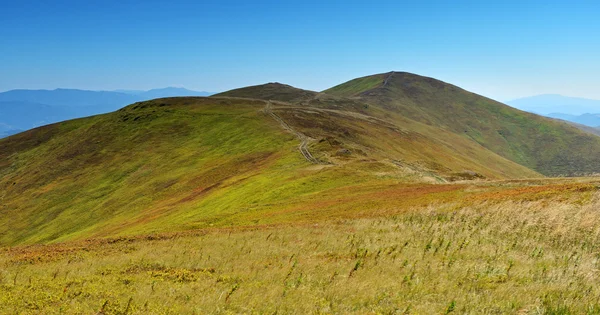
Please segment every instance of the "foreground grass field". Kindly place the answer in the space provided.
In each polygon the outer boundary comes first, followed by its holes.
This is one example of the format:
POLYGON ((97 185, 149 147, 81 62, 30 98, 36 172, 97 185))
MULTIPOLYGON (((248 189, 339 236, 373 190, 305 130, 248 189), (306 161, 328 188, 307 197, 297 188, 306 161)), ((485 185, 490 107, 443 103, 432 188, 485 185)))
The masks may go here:
POLYGON ((243 227, 231 229, 207 229, 176 234, 161 234, 128 238, 102 239, 37 246, 4 248, 0 253, 0 303, 2 313, 88 313, 117 314, 176 313, 202 314, 207 313, 413 313, 417 314, 468 313, 579 314, 600 312, 599 265, 600 239, 600 197, 596 180, 544 180, 465 184, 453 198, 425 203, 421 207, 389 209, 340 219, 316 221, 304 224, 243 227))

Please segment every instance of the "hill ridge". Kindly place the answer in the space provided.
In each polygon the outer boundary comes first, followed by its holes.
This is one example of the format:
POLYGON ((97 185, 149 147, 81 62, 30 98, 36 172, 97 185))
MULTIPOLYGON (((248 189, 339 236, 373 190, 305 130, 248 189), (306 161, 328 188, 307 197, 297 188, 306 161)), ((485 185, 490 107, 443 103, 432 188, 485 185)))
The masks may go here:
POLYGON ((48 125, 0 140, 0 184, 3 201, 0 207, 0 218, 10 216, 11 220, 0 220, 0 244, 25 244, 55 242, 93 237, 121 236, 212 227, 237 226, 291 222, 314 216, 333 218, 343 213, 354 213, 373 200, 382 207, 395 196, 374 195, 390 185, 442 184, 456 181, 513 179, 543 177, 538 170, 547 175, 596 171, 595 157, 600 155, 600 143, 563 123, 542 119, 433 79, 394 71, 356 79, 320 93, 273 82, 220 93, 213 97, 174 97, 138 102, 112 113, 48 125))
POLYGON ((400 73, 396 71, 357 78, 328 89, 322 92, 342 97, 348 97, 432 126, 440 126, 474 141, 500 155, 547 175, 563 175, 590 174, 600 172, 600 159, 596 158, 600 153, 600 141, 597 137, 581 131, 572 126, 520 110, 465 90, 457 86, 432 78, 409 73, 400 73), (565 152, 581 152, 570 156, 565 152))
POLYGON ((351 210, 360 194, 393 183, 437 183, 486 177, 490 179, 536 177, 540 175, 453 134, 405 119, 393 120, 379 117, 381 110, 344 99, 320 95, 310 102, 326 102, 329 107, 312 107, 305 104, 224 97, 173 97, 135 103, 112 113, 48 125, 0 140, 0 184, 3 201, 0 207, 0 218, 10 216, 11 220, 0 220, 0 244, 27 244, 205 228, 212 226, 249 225, 284 222, 304 213, 325 216, 351 210), (272 112, 295 132, 289 131, 268 112, 272 112), (357 105, 347 107, 346 102, 357 105))

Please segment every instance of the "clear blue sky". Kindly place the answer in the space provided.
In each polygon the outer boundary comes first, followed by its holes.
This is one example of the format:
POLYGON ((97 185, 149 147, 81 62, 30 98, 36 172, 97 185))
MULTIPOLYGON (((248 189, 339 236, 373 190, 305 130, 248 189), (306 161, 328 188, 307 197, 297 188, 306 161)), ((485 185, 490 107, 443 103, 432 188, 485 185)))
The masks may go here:
POLYGON ((238 87, 276 81, 308 89, 321 90, 355 77, 394 70, 407 71, 438 78, 481 94, 502 100, 543 93, 554 93, 600 99, 600 1, 328 1, 128 1, 14 1, 0 0, 0 91, 19 88, 142 89, 170 86, 180 86, 196 90, 221 91, 238 87))

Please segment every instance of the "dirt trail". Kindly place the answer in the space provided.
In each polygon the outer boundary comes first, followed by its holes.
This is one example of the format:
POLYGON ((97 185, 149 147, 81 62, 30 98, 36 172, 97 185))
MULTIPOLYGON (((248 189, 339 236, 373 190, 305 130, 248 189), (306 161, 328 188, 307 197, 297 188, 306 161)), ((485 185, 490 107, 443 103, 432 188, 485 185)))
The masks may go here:
POLYGON ((266 105, 264 109, 264 112, 269 115, 274 119, 279 122, 282 127, 295 135, 299 138, 301 142, 299 146, 299 150, 306 160, 314 164, 322 164, 315 158, 314 158, 308 149, 308 143, 312 139, 300 132, 294 129, 288 124, 279 116, 272 111, 272 101, 266 101, 266 105))
MULTIPOLYGON (((397 129, 397 126, 393 124, 388 121, 372 116, 367 115, 356 112, 346 111, 333 109, 317 108, 310 108, 311 111, 323 113, 330 113, 353 118, 359 119, 370 122, 375 124, 384 125, 390 128, 397 129)), ((294 109, 307 110, 307 107, 295 106, 291 105, 287 108, 294 109)))
POLYGON ((386 87, 390 79, 391 79, 394 74, 393 70, 387 77, 384 82, 383 87, 386 87))

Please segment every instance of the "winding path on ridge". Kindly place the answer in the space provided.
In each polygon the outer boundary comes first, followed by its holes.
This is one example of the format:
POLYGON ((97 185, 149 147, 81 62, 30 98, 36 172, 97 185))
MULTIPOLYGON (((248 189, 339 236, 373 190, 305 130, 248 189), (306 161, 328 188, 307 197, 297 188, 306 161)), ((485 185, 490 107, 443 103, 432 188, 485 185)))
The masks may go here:
POLYGON ((391 71, 385 79, 382 87, 386 87, 390 79, 391 79, 395 72, 393 70, 392 73, 391 71))
POLYGON ((266 105, 264 109, 264 112, 280 123, 281 126, 286 130, 294 134, 301 142, 298 148, 301 153, 306 160, 311 163, 316 164, 322 164, 315 158, 314 158, 308 149, 308 145, 310 138, 304 134, 298 131, 293 128, 288 124, 279 116, 272 111, 273 106, 271 101, 266 101, 266 105))

